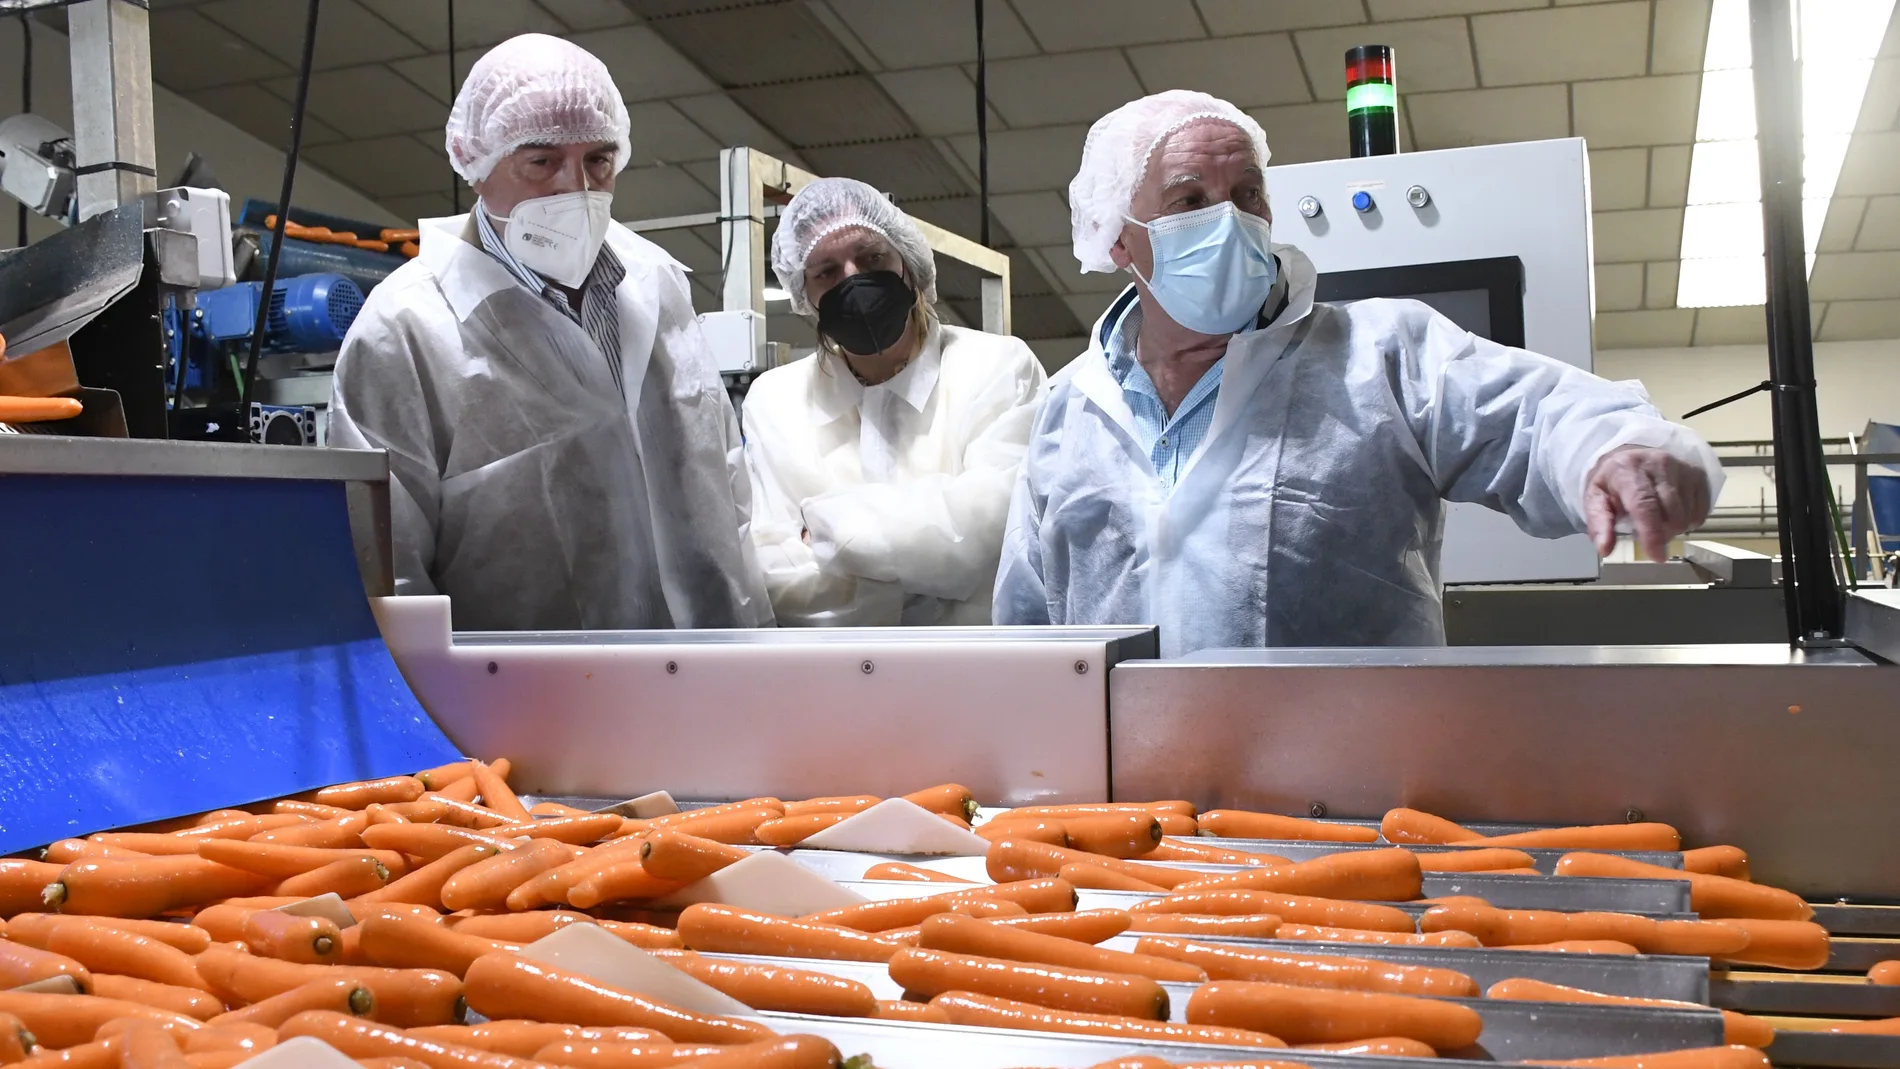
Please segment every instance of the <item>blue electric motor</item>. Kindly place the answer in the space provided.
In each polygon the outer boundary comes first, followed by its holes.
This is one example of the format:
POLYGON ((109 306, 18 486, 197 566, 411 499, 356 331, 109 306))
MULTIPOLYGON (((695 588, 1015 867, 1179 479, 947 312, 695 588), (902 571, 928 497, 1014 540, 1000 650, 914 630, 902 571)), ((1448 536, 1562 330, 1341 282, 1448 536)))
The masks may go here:
MULTIPOLYGON (((214 392, 220 380, 231 373, 232 358, 242 361, 248 354, 262 283, 248 282, 196 294, 196 308, 166 313, 174 363, 170 375, 175 384, 182 369, 186 391, 214 392), (173 328, 173 316, 189 326, 173 328)), ((321 273, 278 279, 273 287, 262 352, 273 354, 334 352, 339 348, 364 303, 364 293, 354 281, 339 274, 321 273)))
MULTIPOLYGON (((363 291, 352 281, 338 274, 311 274, 277 280, 272 292, 263 350, 273 353, 323 353, 338 349, 364 303, 363 291)), ((255 324, 257 299, 262 283, 242 283, 198 294, 191 332, 196 339, 215 345, 240 341, 247 343, 255 324)))

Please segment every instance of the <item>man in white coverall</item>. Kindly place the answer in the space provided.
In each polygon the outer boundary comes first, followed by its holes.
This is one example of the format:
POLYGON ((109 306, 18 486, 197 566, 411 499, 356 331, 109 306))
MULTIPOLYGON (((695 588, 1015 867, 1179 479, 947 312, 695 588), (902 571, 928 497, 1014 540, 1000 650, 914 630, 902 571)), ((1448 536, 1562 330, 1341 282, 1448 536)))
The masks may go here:
POLYGON ((1444 643, 1439 567, 1444 500, 1478 502, 1511 516, 1527 533, 1552 538, 1587 530, 1606 554, 1623 520, 1651 558, 1705 518, 1723 477, 1715 455, 1694 433, 1663 420, 1637 384, 1609 382, 1555 360, 1481 339, 1416 300, 1366 300, 1347 305, 1315 304, 1315 267, 1295 247, 1273 244, 1263 170, 1270 156, 1261 127, 1231 104, 1200 93, 1173 90, 1124 105, 1093 125, 1070 194, 1075 253, 1084 271, 1129 271, 1134 280, 1090 331, 1090 348, 1051 380, 1012 505, 994 599, 996 624, 1159 624, 1164 657, 1210 647, 1424 645, 1444 643))
POLYGON ((749 534, 750 484, 734 412, 693 314, 684 268, 658 247, 611 220, 612 189, 629 156, 627 110, 606 68, 594 56, 558 38, 527 34, 499 45, 473 65, 446 127, 449 160, 481 198, 468 216, 424 222, 420 254, 374 289, 345 342, 335 373, 331 443, 389 450, 398 594, 449 594, 458 630, 765 627, 773 618, 749 534))

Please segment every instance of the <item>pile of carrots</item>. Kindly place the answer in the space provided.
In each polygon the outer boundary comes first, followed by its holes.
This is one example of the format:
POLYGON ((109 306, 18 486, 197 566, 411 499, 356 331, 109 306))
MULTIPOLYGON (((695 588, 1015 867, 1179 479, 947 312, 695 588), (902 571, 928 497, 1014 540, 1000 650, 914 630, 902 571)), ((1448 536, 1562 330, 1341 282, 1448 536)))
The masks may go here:
MULTIPOLYGON (((357 233, 348 231, 334 231, 326 227, 300 225, 293 221, 285 221, 285 237, 321 244, 337 244, 380 253, 390 253, 394 247, 401 255, 412 258, 419 255, 420 231, 414 228, 382 228, 375 238, 362 238, 357 233)), ((277 215, 266 216, 264 228, 274 230, 277 224, 277 215)))
MULTIPOLYGON (((763 797, 645 820, 521 801, 507 784, 508 763, 471 761, 150 827, 52 843, 41 859, 0 859, 0 1064, 77 1069, 227 1069, 289 1037, 315 1036, 371 1069, 637 1069, 648 1066, 799 1068, 848 1064, 826 1040, 777 1034, 753 1020, 695 1013, 523 956, 523 947, 570 925, 591 924, 758 1010, 1206 1043, 1278 1052, 1277 1059, 1205 1064, 1289 1066, 1287 1047, 1427 1057, 1478 1042, 1480 1016, 1451 998, 1642 1002, 1520 979, 1484 991, 1456 970, 1198 941, 1205 935, 1602 953, 1691 953, 1729 962, 1813 969, 1828 958, 1827 935, 1798 896, 1749 882, 1740 851, 1689 852, 1695 921, 1661 921, 1622 914, 1497 910, 1477 898, 1436 901, 1420 921, 1384 902, 1418 901, 1425 870, 1527 871, 1526 846, 1574 848, 1558 869, 1571 876, 1686 875, 1591 851, 1675 839, 1663 825, 1550 830, 1486 840, 1437 817, 1395 810, 1382 832, 1388 844, 1469 843, 1459 852, 1416 852, 1401 845, 1338 852, 1298 863, 1213 837, 1378 842, 1374 829, 1235 811, 1197 812, 1184 802, 1008 809, 974 830, 989 839, 986 885, 900 862, 874 866, 865 878, 942 883, 932 896, 880 900, 795 918, 707 902, 664 912, 657 901, 768 846, 790 846, 881 801, 872 795, 787 802, 763 797), (733 961, 714 954, 882 963, 908 997, 881 1001, 864 984, 806 967, 733 961), (1077 888, 1136 890, 1151 895, 1128 908, 1077 911, 1077 888), (1177 1023, 1163 982, 1196 985, 1177 1023), (309 899, 336 894, 349 916, 313 907, 309 899), (1139 937, 1133 951, 1096 945, 1127 932, 1139 937), (1155 862, 1243 866, 1215 874, 1155 862)), ((1761 1069, 1773 1029, 1741 1014, 1727 1014, 1729 1048, 1573 1063, 1651 1069, 1761 1069)), ((978 814, 969 790, 950 783, 904 797, 962 827, 978 814)), ((1159 1069, 1169 1063, 1135 1057, 1104 1066, 1159 1069)))

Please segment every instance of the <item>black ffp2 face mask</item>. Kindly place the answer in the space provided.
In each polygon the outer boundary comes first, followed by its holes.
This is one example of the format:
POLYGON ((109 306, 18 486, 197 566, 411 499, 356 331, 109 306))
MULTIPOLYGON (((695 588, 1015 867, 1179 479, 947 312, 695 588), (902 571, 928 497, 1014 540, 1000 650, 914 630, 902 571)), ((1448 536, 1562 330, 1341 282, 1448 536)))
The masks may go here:
POLYGON ((895 272, 878 271, 852 275, 826 292, 818 302, 818 328, 847 352, 859 356, 876 355, 893 346, 901 339, 916 301, 916 292, 895 272))

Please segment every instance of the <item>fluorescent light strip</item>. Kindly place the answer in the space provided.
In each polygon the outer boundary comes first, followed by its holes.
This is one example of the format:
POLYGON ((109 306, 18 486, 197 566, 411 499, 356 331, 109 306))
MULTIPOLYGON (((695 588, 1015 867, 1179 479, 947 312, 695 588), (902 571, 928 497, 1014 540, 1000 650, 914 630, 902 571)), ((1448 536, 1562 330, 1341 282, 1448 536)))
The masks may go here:
MULTIPOLYGON (((1682 236, 1677 306, 1706 307, 1762 304, 1765 299, 1760 182, 1754 106, 1747 0, 1714 0, 1705 54, 1704 75, 1682 236)), ((1799 0, 1798 48, 1817 62, 1802 64, 1803 124, 1803 217, 1808 268, 1811 273, 1821 232, 1855 127, 1871 73, 1895 0, 1799 0)))

